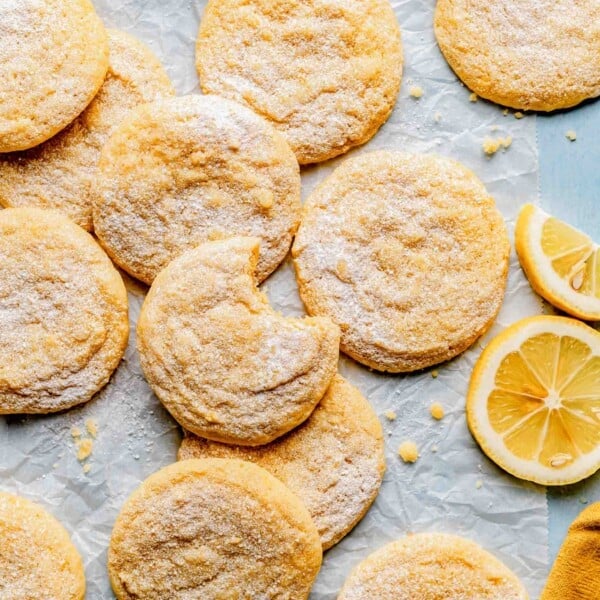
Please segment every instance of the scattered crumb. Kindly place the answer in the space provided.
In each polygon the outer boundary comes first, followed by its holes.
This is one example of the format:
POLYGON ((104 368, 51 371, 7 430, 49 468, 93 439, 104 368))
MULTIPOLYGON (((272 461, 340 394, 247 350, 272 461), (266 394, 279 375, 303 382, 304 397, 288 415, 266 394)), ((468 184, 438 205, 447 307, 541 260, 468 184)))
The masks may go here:
POLYGON ((85 423, 86 429, 88 433, 91 437, 95 439, 97 436, 98 430, 96 421, 92 419, 87 419, 85 423))
POLYGON ((491 156, 493 155, 501 149, 508 149, 512 143, 512 139, 511 135, 506 137, 500 137, 495 139, 488 137, 484 139, 482 147, 486 155, 491 156))
POLYGON ((438 123, 441 121, 442 117, 441 113, 439 111, 434 114, 434 120, 437 124, 438 123))
POLYGON ((396 420, 397 416, 395 412, 393 410, 389 410, 384 413, 384 414, 387 420, 392 421, 396 420))
POLYGON ((87 474, 89 473, 91 469, 91 465, 88 463, 83 466, 83 471, 86 475, 87 474))
POLYGON ((588 499, 586 498, 580 498, 579 501, 581 504, 586 504, 588 503, 588 499))
POLYGON ((435 369, 431 371, 431 375, 434 379, 438 377, 439 373, 437 369, 435 369))
POLYGON ((473 103, 477 102, 479 98, 478 98, 477 94, 473 93, 471 93, 469 97, 469 101, 473 103))
POLYGON ((483 486, 483 484, 482 480, 477 480, 475 486, 478 490, 479 489, 483 486))
POLYGON ((438 451, 438 447, 437 445, 433 445, 431 449, 433 453, 437 453, 438 451))
POLYGON ((516 118, 514 119, 521 119, 525 116, 522 112, 518 111, 516 112, 515 112, 513 116, 516 118))
POLYGON ((490 127, 491 131, 494 132, 498 131, 499 127, 498 125, 494 125, 490 127))
POLYGON ((418 449, 415 443, 411 441, 405 441, 399 446, 398 453, 401 459, 406 463, 412 463, 416 462, 419 457, 418 449))
POLYGON ((410 86, 409 92, 410 96, 416 99, 418 99, 422 97, 424 92, 422 88, 419 86, 410 86))
POLYGON ((577 135, 575 131, 573 130, 569 130, 565 133, 565 137, 572 142, 573 142, 577 139, 577 135))
POLYGON ((507 116, 509 114, 509 110, 508 109, 504 109, 502 114, 504 115, 502 116, 507 116))
POLYGON ((73 426, 71 429, 71 435, 74 439, 77 438, 81 437, 82 433, 81 429, 77 427, 73 426))
POLYGON ((93 448, 93 441, 90 439, 82 439, 84 440, 79 440, 76 444, 78 450, 77 459, 81 462, 87 459, 91 455, 93 448))
POLYGON ((443 407, 440 403, 436 402, 430 406, 430 413, 433 418, 437 420, 440 420, 444 418, 445 412, 443 407))

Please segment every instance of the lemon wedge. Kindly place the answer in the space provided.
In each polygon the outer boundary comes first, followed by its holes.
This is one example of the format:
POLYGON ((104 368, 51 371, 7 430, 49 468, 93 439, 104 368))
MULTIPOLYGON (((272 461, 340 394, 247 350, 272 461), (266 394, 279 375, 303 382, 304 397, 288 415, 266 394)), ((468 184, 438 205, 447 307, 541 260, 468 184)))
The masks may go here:
POLYGON ((600 333, 581 322, 567 317, 539 316, 522 320, 507 328, 486 347, 476 364, 470 382, 467 400, 467 421, 472 434, 487 456, 502 468, 517 477, 545 485, 561 485, 580 481, 600 468, 600 333))
POLYGON ((589 236, 528 203, 521 209, 517 222, 515 236, 515 244, 521 265, 534 290, 554 306, 575 317, 592 321, 600 320, 600 248, 589 236))

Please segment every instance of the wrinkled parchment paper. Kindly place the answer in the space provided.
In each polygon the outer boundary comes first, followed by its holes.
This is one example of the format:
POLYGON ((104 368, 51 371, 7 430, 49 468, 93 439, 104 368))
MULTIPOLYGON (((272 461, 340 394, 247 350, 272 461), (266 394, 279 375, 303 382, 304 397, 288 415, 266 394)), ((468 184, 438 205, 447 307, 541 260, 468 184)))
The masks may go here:
MULTIPOLYGON (((409 532, 440 531, 456 533, 474 539, 510 566, 523 579, 532 599, 539 595, 547 570, 547 507, 544 489, 512 478, 486 459, 469 434, 464 417, 464 399, 472 366, 489 337, 519 318, 541 312, 541 306, 520 271, 513 252, 508 290, 500 317, 490 333, 465 354, 447 364, 413 375, 395 376, 376 374, 348 359, 342 357, 340 371, 364 392, 381 418, 385 430, 388 467, 380 495, 367 516, 348 537, 328 552, 310 600, 333 600, 353 565, 383 544, 409 532), (397 448, 406 438, 417 442, 421 456, 415 465, 406 465, 397 458, 397 448), (443 403, 447 416, 439 423, 429 416, 429 405, 435 401, 443 403), (388 421, 383 414, 390 409, 397 413, 396 421, 388 421)), ((110 383, 94 400, 82 407, 54 416, 0 418, 0 486, 41 503, 67 526, 86 563, 89 600, 113 599, 106 571, 106 550, 114 519, 127 496, 151 473, 175 460, 181 432, 145 384, 134 348, 134 326, 143 297, 143 288, 130 281, 132 336, 126 356, 110 383), (70 428, 77 427, 85 431, 85 420, 92 418, 99 426, 86 474, 78 460, 70 428)), ((438 51, 432 29, 434 0, 397 0, 392 2, 402 29, 405 54, 405 68, 401 94, 393 116, 370 143, 354 153, 382 148, 441 153, 461 160, 482 178, 507 220, 511 233, 519 205, 526 201, 537 201, 537 156, 534 116, 519 119, 484 101, 469 102, 469 92, 456 79, 438 51), (490 158, 484 157, 482 139, 512 136, 512 147, 490 158), (422 87, 424 96, 417 100, 408 95, 411 85, 422 87)), ((128 30, 147 42, 163 61, 179 93, 198 93, 194 61, 194 42, 204 0, 93 0, 108 26, 128 30)), ((289 260, 264 284, 274 305, 285 314, 303 314, 289 260)), ((302 171, 305 196, 345 157, 302 171)))

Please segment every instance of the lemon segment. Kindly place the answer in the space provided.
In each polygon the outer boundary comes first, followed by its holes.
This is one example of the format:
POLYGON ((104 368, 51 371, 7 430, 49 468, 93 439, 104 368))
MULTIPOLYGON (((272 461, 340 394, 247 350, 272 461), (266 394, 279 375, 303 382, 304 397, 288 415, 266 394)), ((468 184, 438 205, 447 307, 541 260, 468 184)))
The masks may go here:
POLYGON ((515 234, 515 245, 521 265, 534 290, 554 306, 575 317, 592 321, 600 320, 600 248, 589 236, 543 211, 531 204, 527 204, 521 209, 517 222, 515 234))
POLYGON ((485 453, 502 468, 518 477, 546 485, 560 485, 580 481, 600 468, 600 333, 579 321, 564 317, 540 316, 522 320, 509 327, 488 345, 475 365, 467 398, 467 418, 470 430, 485 453))

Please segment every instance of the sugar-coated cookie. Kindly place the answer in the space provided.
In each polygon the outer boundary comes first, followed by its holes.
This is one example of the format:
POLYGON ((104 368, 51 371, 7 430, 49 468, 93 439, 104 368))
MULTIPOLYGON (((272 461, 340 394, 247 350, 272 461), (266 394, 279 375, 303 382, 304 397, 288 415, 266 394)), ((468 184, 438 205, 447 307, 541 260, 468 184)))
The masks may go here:
POLYGON ((292 600, 306 600, 321 564, 322 550, 316 528, 303 504, 278 480, 263 469, 249 462, 229 459, 182 460, 151 475, 130 497, 121 511, 113 530, 108 557, 108 568, 113 590, 118 600, 187 600, 194 598, 205 600, 279 598, 292 600))
POLYGON ((114 132, 102 152, 93 217, 95 232, 112 259, 131 275, 149 284, 171 260, 186 250, 205 242, 237 235, 261 237, 261 254, 257 274, 260 281, 267 277, 286 256, 299 221, 300 205, 300 179, 298 163, 284 138, 266 121, 244 106, 223 98, 196 95, 157 101, 134 110, 114 132))
POLYGON ((510 0, 437 0, 435 16, 435 33, 440 47, 449 64, 463 82, 478 95, 491 101, 517 109, 548 111, 574 106, 586 99, 600 96, 600 2, 593 0, 522 0, 516 4, 510 0))
POLYGON ((102 84, 108 68, 108 44, 106 31, 90 0, 1 0, 0 10, 0 152, 9 152, 28 149, 47 140, 72 122, 86 107, 94 97, 102 84))
POLYGON ((338 600, 503 600, 528 600, 527 592, 515 575, 500 561, 472 541, 457 536, 438 533, 411 535, 383 547, 369 556, 352 571, 339 595, 338 600))
POLYGON ((181 425, 196 434, 220 442, 245 445, 265 444, 286 433, 307 419, 325 393, 337 370, 339 339, 339 329, 327 318, 285 318, 272 309, 265 294, 258 290, 254 274, 259 254, 259 240, 255 238, 232 238, 201 245, 176 259, 158 275, 143 304, 137 328, 141 364, 147 379, 160 400, 181 425))
POLYGON ((108 74, 99 92, 84 112, 69 126, 46 142, 27 151, 0 155, 0 204, 6 207, 33 206, 60 210, 87 231, 92 229, 92 192, 101 150, 112 131, 135 106, 152 101, 159 97, 173 95, 172 86, 161 64, 148 47, 127 33, 115 30, 108 30, 110 56, 108 74))
POLYGON ((450 359, 468 348, 492 323, 501 305, 507 280, 509 243, 503 219, 483 185, 473 173, 457 162, 441 157, 393 152, 375 152, 360 155, 345 162, 312 193, 305 205, 302 221, 292 249, 300 293, 309 314, 328 316, 341 327, 341 349, 359 362, 381 371, 400 372, 413 371, 450 359))
POLYGON ((0 372, 0 414, 56 412, 87 401, 106 384, 119 363, 127 344, 129 330, 127 294, 121 277, 109 259, 91 236, 60 213, 33 208, 12 208, 0 211, 0 372))
POLYGON ((5 600, 83 600, 86 586, 83 565, 80 555, 72 543, 68 533, 60 523, 40 506, 16 495, 0 492, 0 597, 5 600))
POLYGON ((183 441, 178 454, 178 459, 203 458, 236 458, 253 462, 264 468, 281 480, 305 504, 319 531, 324 550, 339 542, 362 518, 376 497, 385 471, 385 461, 382 428, 376 415, 368 402, 357 389, 337 374, 317 408, 304 423, 286 435, 267 445, 253 448, 222 444, 187 434, 183 441))
POLYGON ((370 139, 391 114, 400 86, 403 59, 399 28, 389 0, 213 0, 209 0, 203 15, 198 36, 196 62, 203 90, 242 102, 267 119, 285 136, 301 164, 319 162, 344 153, 370 139))

